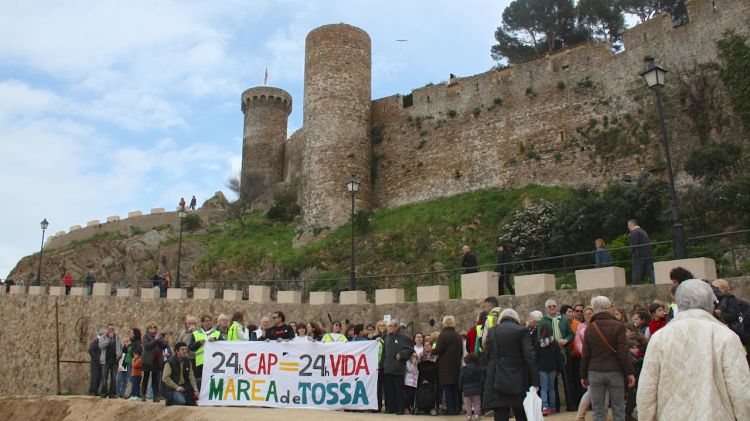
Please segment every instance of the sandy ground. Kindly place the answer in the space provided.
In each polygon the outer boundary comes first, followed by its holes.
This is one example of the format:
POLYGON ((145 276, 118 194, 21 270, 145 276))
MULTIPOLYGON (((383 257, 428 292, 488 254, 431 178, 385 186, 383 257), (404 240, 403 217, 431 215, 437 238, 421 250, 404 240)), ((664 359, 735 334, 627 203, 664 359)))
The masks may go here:
MULTIPOLYGON (((165 407, 163 403, 158 404, 126 401, 121 399, 102 399, 97 397, 79 396, 21 396, 0 398, 0 414, 8 420, 43 421, 92 421, 111 420, 116 421, 149 420, 180 421, 188 419, 192 421, 241 420, 253 419, 275 421, 299 420, 312 421, 342 421, 369 420, 374 421, 407 420, 413 418, 393 415, 316 410, 210 407, 199 408, 195 407, 165 407)), ((465 416, 419 416, 415 419, 442 421, 465 421, 465 416)), ((564 413, 546 417, 545 420, 556 421, 575 421, 575 413, 564 413)), ((492 417, 482 418, 489 421, 492 417)), ((587 420, 591 419, 589 413, 587 420)))

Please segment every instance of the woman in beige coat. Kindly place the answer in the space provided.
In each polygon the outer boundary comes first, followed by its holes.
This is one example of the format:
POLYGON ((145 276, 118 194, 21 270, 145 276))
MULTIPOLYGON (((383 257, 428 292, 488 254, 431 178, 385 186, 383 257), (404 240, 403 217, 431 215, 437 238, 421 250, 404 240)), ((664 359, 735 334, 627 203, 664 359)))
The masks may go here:
POLYGON ((680 312, 669 324, 651 337, 645 356, 637 397, 638 420, 708 420, 717 421, 750 420, 750 372, 739 337, 712 315, 715 297, 709 284, 700 280, 689 280, 680 284, 676 292, 676 301, 680 312))

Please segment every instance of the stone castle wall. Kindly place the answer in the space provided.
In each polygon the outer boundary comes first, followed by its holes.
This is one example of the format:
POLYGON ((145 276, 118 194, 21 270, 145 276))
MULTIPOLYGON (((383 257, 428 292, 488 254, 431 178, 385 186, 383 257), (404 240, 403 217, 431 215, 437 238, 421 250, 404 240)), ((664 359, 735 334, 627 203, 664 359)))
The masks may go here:
MULTIPOLYGON (((636 176, 644 169, 659 168, 662 155, 659 133, 646 125, 655 112, 651 93, 640 76, 646 56, 651 56, 673 73, 716 59, 716 42, 729 29, 748 34, 750 16, 750 1, 694 1, 690 5, 690 24, 673 29, 670 17, 664 14, 626 31, 624 35, 624 52, 613 54, 607 42, 584 45, 503 69, 416 89, 411 92, 413 105, 404 107, 406 98, 397 95, 372 101, 373 148, 374 180, 374 207, 385 208, 483 188, 513 188, 531 184, 570 186, 603 186, 627 174, 636 176)), ((694 134, 668 113, 668 123, 678 169, 686 146, 698 142, 694 134)), ((676 82, 672 79, 666 90, 676 90, 676 82)))
POLYGON ((292 96, 282 89, 264 86, 259 86, 246 90, 241 97, 242 109, 244 119, 241 185, 243 195, 250 199, 254 199, 262 196, 268 192, 273 185, 284 180, 284 148, 287 135, 287 128, 288 116, 292 110, 292 96))
POLYGON ((347 206, 341 206, 342 201, 349 199, 345 183, 354 174, 360 181, 360 189, 357 195, 357 208, 371 209, 370 155, 371 41, 369 35, 361 29, 344 24, 322 26, 310 32, 306 38, 305 61, 303 144, 302 176, 300 189, 303 227, 336 227, 348 221, 350 212, 347 206))
MULTIPOLYGON (((247 322, 254 322, 276 310, 284 311, 288 321, 318 321, 326 328, 330 328, 329 317, 348 323, 374 323, 386 314, 412 325, 411 333, 439 331, 443 315, 455 315, 459 330, 473 325, 479 311, 479 301, 453 300, 432 304, 409 303, 377 306, 373 304, 358 305, 254 304, 216 300, 173 300, 115 297, 41 296, 0 294, 0 317, 8 327, 0 344, 0 355, 4 356, 0 368, 0 376, 13 381, 0 382, 0 396, 55 393, 55 348, 56 326, 60 334, 60 360, 88 362, 87 345, 109 321, 117 325, 119 334, 129 334, 129 328, 138 327, 143 331, 147 322, 156 321, 160 331, 167 333, 173 345, 185 316, 209 314, 215 318, 221 313, 231 314, 235 311, 243 311, 247 322), (56 306, 58 324, 55 324, 56 306)), ((530 311, 543 308, 546 298, 555 298, 559 304, 588 303, 593 295, 605 295, 611 298, 617 307, 629 313, 637 306, 644 306, 657 299, 668 301, 670 285, 645 285, 634 287, 605 289, 596 291, 559 290, 553 293, 520 297, 500 296, 500 306, 514 308, 524 320, 530 311)), ((88 386, 88 364, 61 363, 62 394, 86 394, 88 386)), ((750 277, 732 279, 737 297, 750 299, 750 277)))

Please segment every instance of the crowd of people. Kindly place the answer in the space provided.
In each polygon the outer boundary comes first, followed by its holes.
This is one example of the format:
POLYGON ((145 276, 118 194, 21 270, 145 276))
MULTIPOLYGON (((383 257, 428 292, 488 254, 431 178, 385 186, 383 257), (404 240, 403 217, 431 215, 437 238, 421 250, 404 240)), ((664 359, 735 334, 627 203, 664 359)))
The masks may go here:
POLYGON ((460 332, 452 315, 443 316, 441 330, 406 335, 406 325, 395 319, 346 325, 334 320, 327 332, 316 322, 288 322, 281 310, 261 319, 259 325, 245 322, 243 313, 212 315, 187 316, 182 330, 173 340, 154 323, 148 323, 143 334, 136 326, 122 339, 110 323, 91 343, 91 394, 114 398, 166 400, 167 405, 195 405, 203 379, 204 345, 211 341, 317 341, 325 343, 342 343, 352 341, 378 341, 380 347, 378 377, 378 411, 395 414, 441 411, 448 416, 463 413, 472 421, 492 410, 495 420, 507 420, 512 412, 517 420, 524 420, 523 399, 532 386, 542 398, 544 415, 573 410, 581 421, 591 406, 594 421, 604 420, 609 407, 615 421, 632 420, 637 405, 639 420, 670 419, 678 412, 686 415, 674 419, 750 419, 750 372, 746 355, 747 336, 744 320, 750 316, 750 305, 731 294, 731 285, 727 280, 708 281, 695 280, 689 271, 677 267, 670 272, 674 285, 672 303, 653 302, 627 313, 603 296, 595 296, 589 304, 561 305, 549 298, 541 311, 531 311, 524 321, 514 309, 501 309, 495 296, 484 300, 475 323, 460 332))

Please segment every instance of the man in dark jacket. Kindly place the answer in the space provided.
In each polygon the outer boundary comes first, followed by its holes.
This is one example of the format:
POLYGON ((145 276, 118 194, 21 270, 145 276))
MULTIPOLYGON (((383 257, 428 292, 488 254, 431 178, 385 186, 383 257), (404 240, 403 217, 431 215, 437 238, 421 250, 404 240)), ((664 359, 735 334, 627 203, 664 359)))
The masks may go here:
POLYGON ((88 348, 88 352, 90 357, 90 383, 89 394, 93 396, 97 396, 100 387, 101 371, 100 357, 101 351, 99 348, 99 336, 97 335, 91 342, 88 348))
POLYGON ((476 257, 474 253, 470 249, 469 245, 464 245, 462 249, 463 254, 462 265, 464 269, 463 273, 465 274, 474 273, 478 272, 478 262, 476 257))
POLYGON ((640 284, 641 282, 644 270, 648 276, 651 283, 655 284, 655 279, 653 261, 653 254, 651 242, 647 233, 640 227, 635 219, 628 220, 629 238, 628 243, 630 247, 632 261, 631 274, 631 281, 629 285, 640 284))
POLYGON ((175 344, 175 355, 170 358, 164 365, 162 377, 163 394, 166 399, 166 405, 187 405, 194 406, 196 401, 200 397, 191 363, 187 358, 188 348, 184 342, 179 342, 175 344))
MULTIPOLYGON (((551 330, 556 341, 561 350, 562 361, 560 370, 563 382, 563 390, 566 398, 566 402, 568 411, 577 411, 577 406, 576 402, 580 400, 580 397, 576 396, 576 388, 571 385, 571 375, 570 370, 571 364, 570 349, 573 343, 574 335, 568 319, 565 314, 559 313, 557 304, 555 300, 549 299, 545 302, 545 313, 543 317, 539 322, 539 327, 546 324, 550 326, 551 330)), ((555 410, 559 412, 561 399, 557 399, 555 410)))
POLYGON ((442 323, 444 328, 438 337, 436 346, 432 349, 431 356, 438 356, 438 380, 443 389, 447 411, 447 415, 458 415, 460 406, 459 401, 460 397, 458 389, 462 354, 462 339, 455 329, 455 318, 452 316, 444 316, 442 323))
POLYGON ((406 369, 406 363, 414 352, 413 343, 411 339, 407 336, 402 334, 398 320, 391 319, 388 326, 388 335, 384 338, 383 359, 383 366, 386 413, 403 414, 405 407, 405 400, 404 377, 406 369))
POLYGON ((611 312, 612 307, 611 303, 607 297, 598 296, 591 299, 594 314, 584 335, 583 348, 581 363, 581 383, 583 387, 588 387, 591 391, 593 419, 603 419, 606 412, 605 402, 607 391, 612 404, 613 420, 625 420, 624 383, 624 377, 628 378, 628 387, 633 388, 635 384, 634 368, 630 357, 625 327, 623 323, 617 320, 611 312))
POLYGON ((510 282, 510 278, 513 272, 513 267, 512 258, 506 244, 502 243, 497 245, 496 266, 495 270, 499 276, 499 288, 498 290, 500 295, 505 295, 505 287, 506 285, 511 296, 515 294, 514 289, 510 282))

